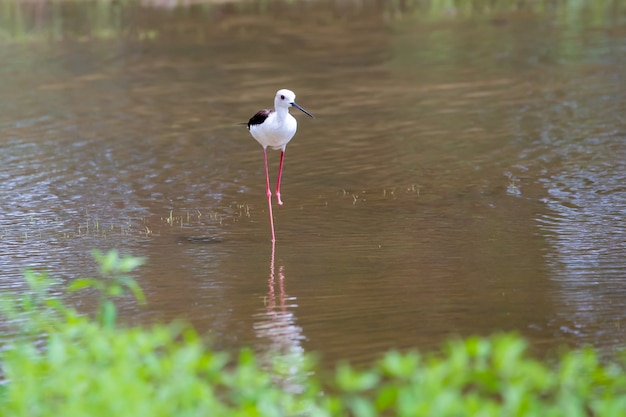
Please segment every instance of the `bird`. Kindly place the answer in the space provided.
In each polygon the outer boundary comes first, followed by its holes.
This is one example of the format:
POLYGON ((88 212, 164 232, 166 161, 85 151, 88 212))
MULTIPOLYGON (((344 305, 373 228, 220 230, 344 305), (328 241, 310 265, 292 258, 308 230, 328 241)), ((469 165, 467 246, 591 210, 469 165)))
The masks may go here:
POLYGON ((295 107, 313 119, 314 116, 295 102, 296 95, 293 91, 286 89, 281 89, 277 91, 274 100, 274 109, 263 109, 259 111, 248 121, 247 126, 250 133, 253 137, 263 148, 266 179, 266 193, 269 207, 270 223, 272 235, 272 242, 275 242, 275 233, 274 229, 267 152, 268 146, 272 149, 281 151, 278 173, 276 188, 276 195, 278 204, 283 205, 280 192, 280 188, 284 157, 285 150, 287 145, 295 135, 297 128, 297 121, 289 112, 289 107, 295 107))

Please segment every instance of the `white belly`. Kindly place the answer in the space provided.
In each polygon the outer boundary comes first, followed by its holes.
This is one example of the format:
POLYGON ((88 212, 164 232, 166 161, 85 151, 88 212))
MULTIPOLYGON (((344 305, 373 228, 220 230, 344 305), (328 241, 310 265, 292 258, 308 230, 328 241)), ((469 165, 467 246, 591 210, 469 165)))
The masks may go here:
POLYGON ((269 147, 275 150, 283 149, 296 133, 297 127, 297 123, 295 118, 288 114, 282 122, 273 114, 269 117, 261 124, 250 126, 250 132, 255 139, 264 147, 269 147))

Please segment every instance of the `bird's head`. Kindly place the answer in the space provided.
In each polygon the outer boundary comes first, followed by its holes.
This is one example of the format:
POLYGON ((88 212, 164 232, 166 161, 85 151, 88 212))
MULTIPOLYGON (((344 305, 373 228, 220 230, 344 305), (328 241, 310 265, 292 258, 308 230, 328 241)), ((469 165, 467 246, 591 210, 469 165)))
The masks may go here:
POLYGON ((295 102, 296 95, 293 91, 286 89, 282 89, 277 91, 275 99, 275 108, 278 109, 279 107, 288 108, 292 106, 297 108, 312 118, 315 117, 310 113, 304 109, 295 102))

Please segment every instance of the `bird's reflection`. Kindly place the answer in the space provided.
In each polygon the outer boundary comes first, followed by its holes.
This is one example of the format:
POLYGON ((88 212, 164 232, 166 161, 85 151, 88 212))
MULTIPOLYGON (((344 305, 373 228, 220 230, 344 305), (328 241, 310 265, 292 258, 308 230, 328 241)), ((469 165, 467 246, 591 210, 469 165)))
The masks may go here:
POLYGON ((285 290, 285 277, 284 266, 280 264, 276 269, 275 256, 275 244, 273 241, 270 262, 270 269, 268 283, 268 291, 263 311, 258 313, 254 325, 257 338, 265 339, 267 343, 263 344, 265 365, 271 369, 277 383, 281 385, 284 390, 295 393, 302 391, 307 373, 304 350, 301 344, 304 339, 302 328, 296 325, 296 318, 294 311, 297 306, 295 297, 290 297, 285 290))

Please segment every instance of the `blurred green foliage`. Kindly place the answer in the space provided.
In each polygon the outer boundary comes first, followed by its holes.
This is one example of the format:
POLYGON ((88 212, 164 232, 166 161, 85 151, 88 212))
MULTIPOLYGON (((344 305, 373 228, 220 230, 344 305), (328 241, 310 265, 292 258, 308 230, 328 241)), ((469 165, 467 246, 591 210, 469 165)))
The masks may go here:
POLYGON ((306 370, 307 380, 298 392, 285 391, 274 379, 276 370, 262 366, 253 351, 244 348, 236 355, 211 350, 190 327, 175 324, 140 327, 116 326, 113 299, 130 293, 143 302, 143 294, 132 277, 133 270, 143 263, 142 259, 112 253, 93 252, 103 277, 75 281, 69 287, 72 291, 83 289, 97 292, 101 309, 94 318, 80 313, 60 300, 59 283, 43 274, 25 273, 30 289, 23 297, 2 299, 2 312, 8 322, 19 325, 21 337, 6 338, 0 351, 0 415, 13 417, 54 416, 247 416, 528 416, 591 416, 622 417, 626 410, 626 361, 602 363, 592 348, 564 352, 551 366, 529 357, 525 341, 516 335, 506 334, 449 341, 439 352, 428 354, 391 351, 366 369, 358 369, 347 363, 338 364, 335 372, 328 375, 311 368, 306 370))
POLYGON ((285 13, 306 14, 311 21, 327 18, 330 10, 340 25, 348 18, 358 18, 364 10, 390 22, 400 19, 431 22, 472 19, 501 19, 508 14, 544 15, 561 23, 582 28, 590 24, 597 25, 603 22, 620 24, 626 8, 623 0, 389 0, 353 1, 320 0, 313 2, 301 2, 290 0, 246 0, 229 2, 210 0, 123 0, 111 1, 51 0, 36 3, 18 0, 2 0, 0 4, 0 41, 15 42, 46 42, 72 39, 79 41, 125 38, 143 41, 169 37, 167 32, 173 29, 178 38, 183 33, 192 33, 194 37, 206 32, 221 31, 221 25, 208 23, 215 17, 216 23, 230 17, 243 16, 253 16, 272 19, 285 13))

